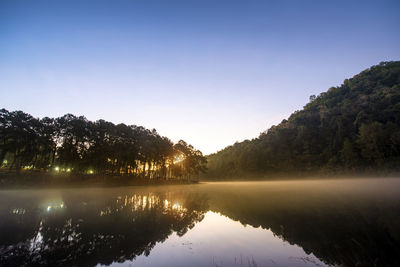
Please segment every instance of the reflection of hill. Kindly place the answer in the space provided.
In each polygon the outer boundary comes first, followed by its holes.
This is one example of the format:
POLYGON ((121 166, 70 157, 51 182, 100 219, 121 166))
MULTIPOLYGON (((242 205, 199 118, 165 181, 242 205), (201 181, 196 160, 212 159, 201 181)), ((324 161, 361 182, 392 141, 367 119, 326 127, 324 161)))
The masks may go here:
POLYGON ((120 188, 113 189, 65 191, 61 194, 56 191, 32 191, 0 192, 0 266, 37 265, 65 266, 78 265, 90 266, 128 260, 142 254, 148 255, 157 242, 162 242, 174 232, 181 236, 197 222, 202 220, 206 211, 210 210, 218 212, 244 224, 271 229, 276 235, 292 244, 296 244, 326 263, 341 266, 400 266, 400 196, 398 192, 400 180, 371 182, 365 181, 333 181, 246 183, 219 184, 173 187, 143 188, 143 193, 136 187, 134 192, 120 188))
POLYGON ((92 266, 98 263, 109 264, 134 258, 143 253, 147 255, 157 242, 162 242, 175 231, 181 236, 198 221, 202 220, 207 207, 204 199, 197 195, 186 196, 176 193, 111 195, 106 196, 99 194, 93 195, 75 194, 70 192, 50 204, 40 203, 36 200, 27 198, 19 203, 12 203, 10 199, 4 199, 1 212, 0 261, 0 266, 37 265, 63 265, 67 266, 76 265, 92 266))
POLYGON ((224 186, 223 190, 215 190, 216 193, 210 192, 210 208, 244 224, 271 229, 275 234, 292 244, 296 244, 302 247, 307 254, 312 253, 326 263, 341 266, 400 266, 400 197, 394 194, 386 195, 363 193, 353 195, 342 192, 329 193, 330 188, 312 188, 312 190, 294 189, 262 188, 242 186, 224 186))

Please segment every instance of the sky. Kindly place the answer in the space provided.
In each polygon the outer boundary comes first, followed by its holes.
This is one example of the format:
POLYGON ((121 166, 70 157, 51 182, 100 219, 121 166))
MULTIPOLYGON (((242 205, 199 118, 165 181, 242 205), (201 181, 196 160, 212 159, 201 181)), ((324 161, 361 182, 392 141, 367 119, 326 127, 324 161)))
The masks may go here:
POLYGON ((176 143, 181 138, 206 154, 215 152, 238 141, 255 138, 263 131, 285 119, 293 112, 302 108, 309 100, 310 95, 316 95, 342 83, 345 78, 349 78, 365 69, 382 61, 400 60, 400 1, 326 1, 322 0, 308 1, 225 1, 221 0, 151 1, 85 0, 78 1, 0 0, 0 108, 11 110, 22 110, 36 117, 57 117, 68 113, 83 115, 91 120, 103 119, 116 123, 141 125, 156 130, 176 143))

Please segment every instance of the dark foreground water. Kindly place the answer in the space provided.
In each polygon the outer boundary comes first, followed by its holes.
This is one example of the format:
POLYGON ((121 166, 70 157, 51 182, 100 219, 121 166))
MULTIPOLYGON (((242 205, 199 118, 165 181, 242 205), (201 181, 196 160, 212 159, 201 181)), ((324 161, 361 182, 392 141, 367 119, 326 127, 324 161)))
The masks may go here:
POLYGON ((0 266, 38 265, 61 266, 216 266, 400 266, 400 179, 360 179, 348 180, 214 183, 194 185, 95 189, 43 190, 22 190, 0 191, 0 266))

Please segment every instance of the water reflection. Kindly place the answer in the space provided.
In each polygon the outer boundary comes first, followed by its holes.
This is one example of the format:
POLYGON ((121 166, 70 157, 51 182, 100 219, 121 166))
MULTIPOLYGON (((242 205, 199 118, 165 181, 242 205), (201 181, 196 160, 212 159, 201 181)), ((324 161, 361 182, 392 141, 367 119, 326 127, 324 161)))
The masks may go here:
POLYGON ((281 182, 242 184, 226 184, 214 185, 208 189, 213 196, 210 202, 211 209, 222 213, 244 224, 270 229, 278 236, 291 244, 301 246, 307 254, 312 253, 327 264, 339 266, 400 266, 400 181, 389 179, 371 179, 367 180, 312 181, 302 182, 281 182))
POLYGON ((56 203, 49 203, 36 192, 25 192, 26 196, 22 199, 15 196, 11 199, 12 192, 2 193, 1 226, 0 242, 1 246, 1 258, 0 265, 66 265, 93 266, 98 263, 107 264, 132 259, 141 254, 148 255, 156 243, 164 241, 171 233, 175 232, 179 235, 183 235, 198 222, 202 219, 207 208, 204 198, 195 195, 185 196, 179 193, 167 192, 154 194, 150 193, 135 193, 115 196, 115 192, 109 192, 105 189, 94 192, 81 192, 64 191, 60 194, 64 202, 56 203), (17 210, 26 212, 13 212, 17 210))
POLYGON ((205 184, 193 186, 159 187, 150 188, 144 187, 101 189, 14 191, 0 191, 0 266, 37 265, 89 266, 114 264, 148 266, 291 266, 333 265, 338 266, 400 266, 400 182, 396 180, 372 180, 242 183, 205 184))
POLYGON ((205 215, 204 219, 186 234, 180 237, 173 234, 164 242, 154 247, 149 257, 143 256, 136 257, 135 261, 127 261, 119 264, 114 262, 113 267, 124 266, 157 266, 178 267, 191 266, 195 267, 208 266, 231 266, 240 267, 273 266, 297 267, 300 266, 326 266, 312 254, 306 255, 301 247, 291 245, 274 236, 273 232, 260 227, 256 228, 249 226, 244 227, 241 223, 233 221, 219 213, 208 211, 205 215))

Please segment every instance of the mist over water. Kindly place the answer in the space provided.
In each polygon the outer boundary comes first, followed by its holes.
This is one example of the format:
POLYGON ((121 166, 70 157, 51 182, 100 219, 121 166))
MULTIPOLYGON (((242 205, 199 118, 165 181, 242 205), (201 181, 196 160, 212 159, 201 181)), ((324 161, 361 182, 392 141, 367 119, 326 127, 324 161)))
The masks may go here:
POLYGON ((400 180, 383 178, 370 179, 345 179, 289 181, 204 183, 196 185, 83 189, 21 190, 0 190, 0 266, 30 265, 129 266, 238 266, 370 266, 399 266, 400 245, 400 180))

